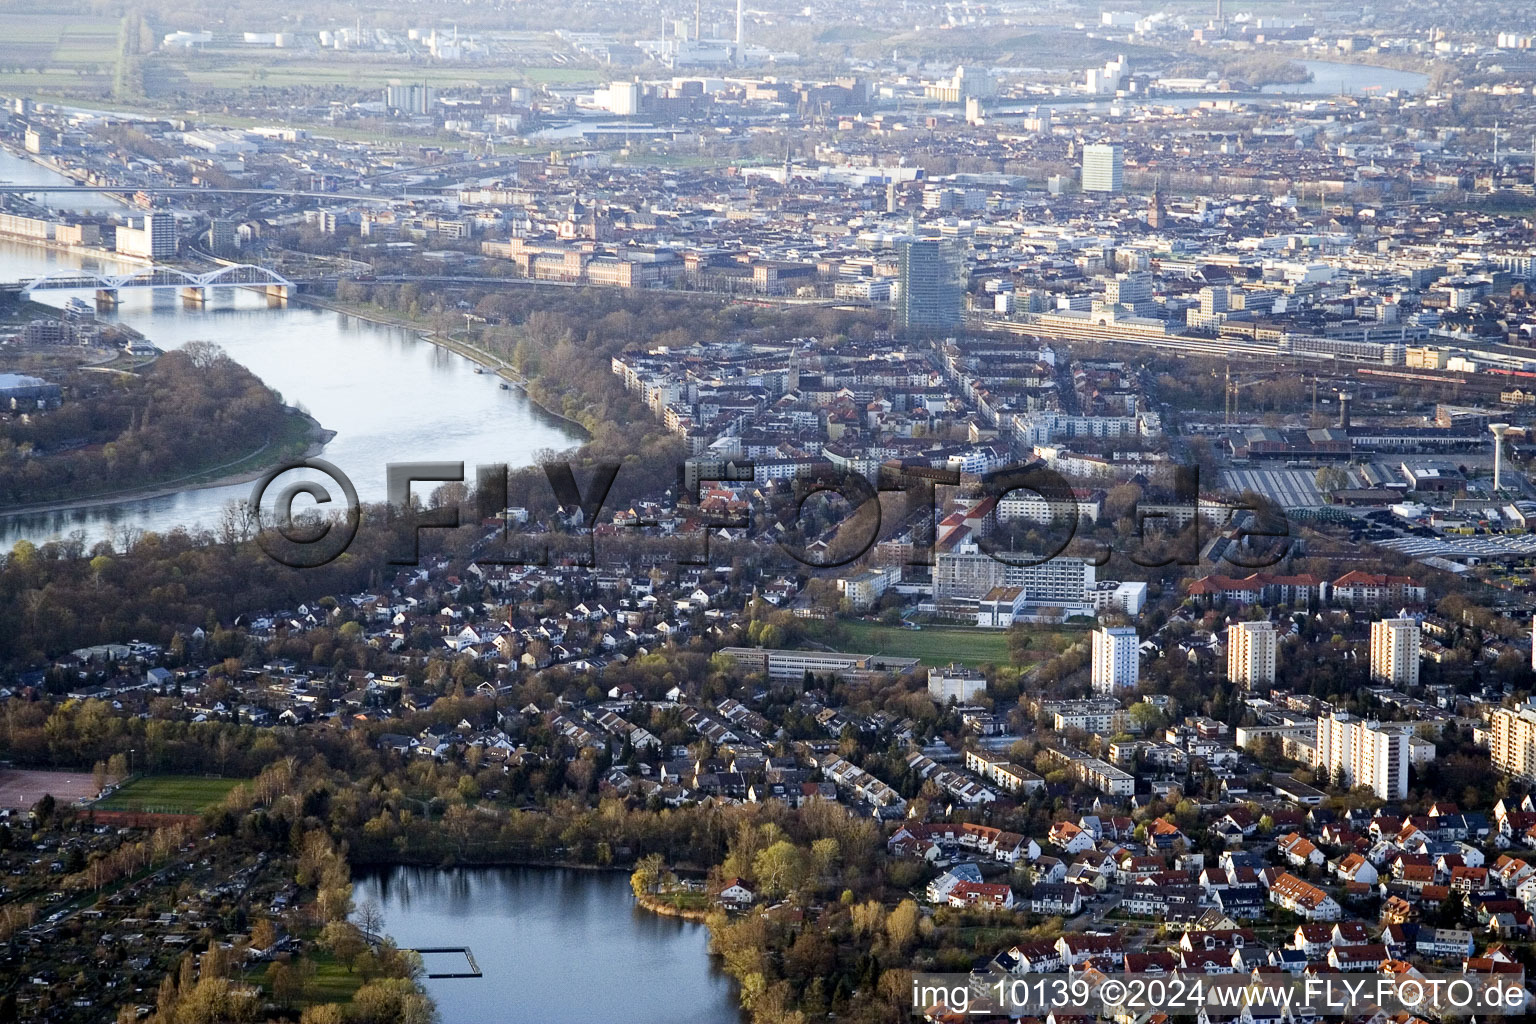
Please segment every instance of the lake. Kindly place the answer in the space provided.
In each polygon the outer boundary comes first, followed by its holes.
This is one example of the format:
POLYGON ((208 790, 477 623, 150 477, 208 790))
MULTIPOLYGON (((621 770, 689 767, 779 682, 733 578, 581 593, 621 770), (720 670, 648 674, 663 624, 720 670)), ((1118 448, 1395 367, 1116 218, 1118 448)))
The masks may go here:
POLYGON ((383 911, 386 932, 402 947, 469 946, 484 977, 427 980, 424 984, 440 1010, 442 1024, 484 1024, 488 1022, 611 1021, 620 1024, 729 1024, 740 1020, 734 983, 717 968, 707 952, 708 931, 705 925, 653 914, 634 905, 627 874, 552 868, 493 868, 441 869, 400 867, 355 878, 355 903, 376 902, 383 911))

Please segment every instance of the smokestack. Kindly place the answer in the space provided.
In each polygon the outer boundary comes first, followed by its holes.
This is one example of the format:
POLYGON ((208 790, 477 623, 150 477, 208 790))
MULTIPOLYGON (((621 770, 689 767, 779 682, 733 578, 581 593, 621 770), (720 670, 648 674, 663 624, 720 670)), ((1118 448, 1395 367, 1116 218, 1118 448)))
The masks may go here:
POLYGON ((1505 423, 1490 424, 1489 428, 1495 439, 1495 451, 1493 487, 1495 492, 1501 491, 1502 448, 1504 435, 1509 430, 1509 424, 1505 423))
POLYGON ((735 48, 735 60, 738 65, 744 63, 744 0, 737 0, 736 15, 735 48))
POLYGON ((1342 430, 1349 430, 1351 426, 1351 410, 1353 395, 1348 391, 1342 391, 1338 393, 1339 405, 1339 411, 1338 428, 1342 430))

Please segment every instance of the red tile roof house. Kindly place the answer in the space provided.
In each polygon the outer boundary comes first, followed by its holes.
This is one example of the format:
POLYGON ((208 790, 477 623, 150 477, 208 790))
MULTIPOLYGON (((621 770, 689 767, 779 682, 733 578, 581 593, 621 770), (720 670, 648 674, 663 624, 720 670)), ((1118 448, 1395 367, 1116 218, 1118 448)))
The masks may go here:
POLYGON ((1014 907, 1014 897, 1010 886, 1002 884, 967 882, 960 882, 949 892, 948 901, 950 907, 1010 910, 1014 907))
POLYGON ((1289 873, 1285 873, 1276 878, 1270 886, 1270 901, 1309 920, 1316 921, 1336 921, 1341 913, 1341 908, 1325 891, 1289 873))

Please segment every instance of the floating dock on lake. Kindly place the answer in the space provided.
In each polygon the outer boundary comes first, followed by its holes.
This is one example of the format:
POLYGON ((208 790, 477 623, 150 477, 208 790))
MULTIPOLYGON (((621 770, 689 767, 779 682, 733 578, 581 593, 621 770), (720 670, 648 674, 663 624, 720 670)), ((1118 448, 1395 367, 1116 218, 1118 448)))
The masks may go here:
POLYGON ((429 979, 478 978, 484 976, 468 946, 458 947, 424 947, 411 950, 424 957, 430 955, 461 954, 465 959, 468 969, 464 971, 432 972, 428 971, 424 976, 429 979))

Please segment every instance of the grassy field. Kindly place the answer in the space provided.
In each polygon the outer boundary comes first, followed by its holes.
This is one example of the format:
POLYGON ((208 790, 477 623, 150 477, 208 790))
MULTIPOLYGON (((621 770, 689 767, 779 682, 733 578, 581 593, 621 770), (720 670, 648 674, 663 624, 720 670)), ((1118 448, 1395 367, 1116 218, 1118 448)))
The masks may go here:
POLYGON ((925 626, 920 630, 912 630, 859 620, 851 620, 839 623, 850 635, 849 650, 860 653, 871 653, 920 659, 929 666, 941 666, 953 662, 974 666, 990 663, 1005 665, 1011 661, 1004 631, 941 626, 925 626))
POLYGON ((310 958, 315 964, 316 972, 310 984, 306 986, 305 999, 310 1004, 333 1003, 345 1003, 350 1001, 362 982, 362 978, 337 961, 327 952, 315 949, 310 958))
POLYGON ((117 60, 119 20, 115 18, 93 18, 87 15, 64 16, 7 13, 4 31, 0 35, 0 87, 27 92, 46 90, 71 90, 109 87, 117 60))
MULTIPOLYGON (((849 639, 839 645, 848 651, 919 659, 928 666, 942 666, 952 662, 975 667, 987 664, 1007 665, 1012 664, 1006 631, 943 625, 924 625, 919 631, 889 626, 864 620, 843 620, 838 623, 849 639)), ((1041 627, 1034 631, 1032 644, 1026 653, 1026 663, 1049 657, 1081 637, 1081 632, 1041 627)))
POLYGON ((445 89, 479 84, 488 87, 534 84, 569 85, 603 82, 604 74, 598 69, 559 67, 532 67, 509 62, 426 66, 403 60, 365 58, 317 51, 247 53, 222 51, 195 51, 184 55, 160 51, 146 62, 146 91, 151 98, 171 92, 213 90, 242 90, 260 87, 333 86, 376 89, 392 82, 422 83, 445 89))
POLYGON ((195 814, 220 803, 241 780, 192 776, 161 775, 140 777, 131 781, 95 805, 99 809, 175 814, 195 814))

